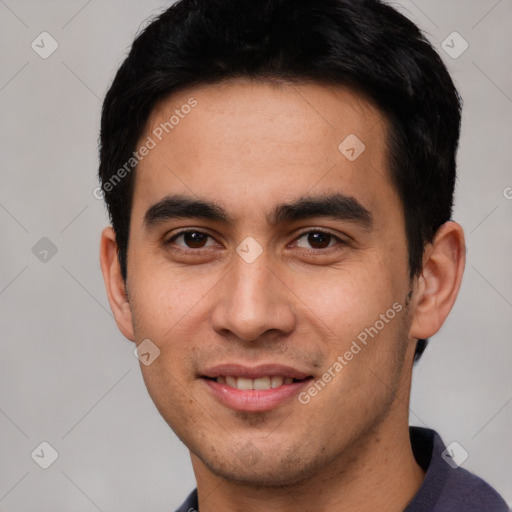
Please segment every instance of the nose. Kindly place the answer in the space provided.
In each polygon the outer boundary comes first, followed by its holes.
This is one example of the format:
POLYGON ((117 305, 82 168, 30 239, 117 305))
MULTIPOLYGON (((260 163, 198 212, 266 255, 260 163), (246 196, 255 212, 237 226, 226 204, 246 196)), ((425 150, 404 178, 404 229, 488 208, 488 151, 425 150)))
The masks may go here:
POLYGON ((211 319, 213 328, 218 333, 225 336, 230 333, 243 342, 254 342, 273 330, 276 336, 289 334, 294 329, 296 321, 296 314, 293 305, 293 293, 278 275, 278 270, 270 267, 265 252, 254 261, 249 263, 237 255, 232 267, 225 277, 225 281, 220 285, 211 319))

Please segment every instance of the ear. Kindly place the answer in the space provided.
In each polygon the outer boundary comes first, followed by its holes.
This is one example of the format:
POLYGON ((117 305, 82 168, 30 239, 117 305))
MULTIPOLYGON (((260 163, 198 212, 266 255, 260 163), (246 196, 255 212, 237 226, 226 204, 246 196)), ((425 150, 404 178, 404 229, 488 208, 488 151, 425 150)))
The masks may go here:
POLYGON ((422 274, 415 279, 415 290, 413 296, 413 318, 410 333, 412 337, 419 339, 426 339, 438 332, 451 310, 457 296, 460 287, 465 264, 465 257, 466 253, 463 230, 459 224, 449 221, 439 228, 432 243, 427 245, 424 253, 422 274))
POLYGON ((104 229, 101 236, 100 251, 100 262, 108 299, 118 327, 124 336, 131 341, 134 341, 134 337, 131 310, 125 288, 125 283, 122 276, 118 256, 118 248, 115 233, 112 227, 110 226, 104 229))

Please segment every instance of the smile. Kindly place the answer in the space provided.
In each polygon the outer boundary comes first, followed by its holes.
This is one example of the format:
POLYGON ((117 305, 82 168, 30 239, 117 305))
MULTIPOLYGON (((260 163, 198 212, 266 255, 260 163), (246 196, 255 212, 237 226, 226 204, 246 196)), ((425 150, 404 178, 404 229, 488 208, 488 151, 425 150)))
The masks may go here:
POLYGON ((300 381, 291 377, 277 376, 266 376, 253 379, 244 377, 239 377, 228 375, 230 376, 220 376, 215 379, 217 383, 226 385, 239 390, 265 390, 278 388, 284 384, 285 385, 300 381))

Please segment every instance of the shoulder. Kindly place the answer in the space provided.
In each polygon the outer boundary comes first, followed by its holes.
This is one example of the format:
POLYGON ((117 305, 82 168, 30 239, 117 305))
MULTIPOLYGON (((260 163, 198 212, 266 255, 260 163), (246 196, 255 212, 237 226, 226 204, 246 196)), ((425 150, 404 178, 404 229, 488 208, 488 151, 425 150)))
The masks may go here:
POLYGON ((471 473, 457 464, 454 450, 451 446, 447 449, 439 435, 433 430, 411 426, 410 431, 411 443, 417 462, 425 470, 425 479, 418 492, 404 512, 418 512, 422 511, 443 512, 462 510, 466 512, 510 512, 510 509, 502 497, 487 483, 479 477, 471 473))
POLYGON ((194 489, 190 494, 185 501, 175 512, 198 512, 198 502, 197 489, 194 489))

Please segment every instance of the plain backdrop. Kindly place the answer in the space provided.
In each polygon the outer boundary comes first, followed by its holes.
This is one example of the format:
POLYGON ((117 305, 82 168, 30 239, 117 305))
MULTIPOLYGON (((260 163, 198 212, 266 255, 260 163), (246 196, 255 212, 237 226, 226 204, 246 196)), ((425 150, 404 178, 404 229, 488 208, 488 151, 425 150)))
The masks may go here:
MULTIPOLYGON (((196 485, 187 450, 160 417, 146 391, 132 345, 117 330, 107 302, 98 259, 100 230, 108 223, 103 203, 92 195, 97 183, 97 147, 101 102, 139 27, 171 3, 157 0, 141 2, 114 0, 0 0, 0 224, 1 228, 0 261, 1 346, 0 363, 0 511, 121 511, 173 511, 196 485), (37 465, 37 454, 52 455, 48 442, 59 456, 47 470, 37 465), (45 38, 37 51, 50 51, 52 42, 43 32, 48 32, 59 46, 48 58, 42 58, 31 45, 45 38)), ((512 346, 512 222, 512 67, 512 0, 476 0, 403 0, 392 4, 418 24, 439 51, 448 66, 464 100, 463 127, 458 162, 459 170, 454 217, 465 229, 468 247, 466 272, 459 298, 448 321, 434 338, 414 372, 410 417, 411 423, 436 428, 447 445, 455 440, 470 454, 462 466, 482 476, 512 504, 512 382, 511 378, 512 346)))

